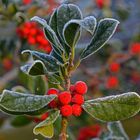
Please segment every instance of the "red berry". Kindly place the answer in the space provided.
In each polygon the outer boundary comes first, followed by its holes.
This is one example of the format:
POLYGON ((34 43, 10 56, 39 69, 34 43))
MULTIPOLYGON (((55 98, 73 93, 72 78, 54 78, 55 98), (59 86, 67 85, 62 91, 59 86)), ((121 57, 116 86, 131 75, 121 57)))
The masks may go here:
POLYGON ((50 102, 49 105, 50 108, 57 108, 58 107, 58 103, 57 100, 54 100, 50 102))
POLYGON ((140 73, 136 71, 134 71, 131 76, 131 81, 136 84, 140 83, 140 73))
POLYGON ((87 91, 87 86, 85 82, 81 81, 77 81, 75 85, 75 91, 80 94, 85 94, 87 91))
POLYGON ((83 96, 79 94, 75 94, 72 98, 72 102, 80 105, 84 103, 84 97, 83 96))
POLYGON ((41 42, 41 44, 45 46, 46 45, 47 46, 49 44, 48 39, 47 41, 44 37, 41 42))
POLYGON ((47 45, 49 46, 46 46, 44 50, 49 54, 52 50, 52 49, 51 45, 47 45))
POLYGON ((36 41, 34 37, 29 37, 28 39, 28 43, 32 45, 35 45, 36 41))
MULTIPOLYGON (((47 95, 52 95, 53 94, 54 95, 58 95, 59 91, 58 89, 54 88, 50 88, 47 93, 47 95)), ((58 105, 58 101, 54 99, 54 100, 49 103, 49 106, 52 108, 56 108, 58 105)))
POLYGON ((72 106, 72 112, 74 116, 80 116, 82 112, 82 109, 80 105, 75 104, 73 105, 72 106))
POLYGON ((101 133, 101 126, 97 124, 95 124, 95 125, 83 127, 79 130, 79 135, 77 139, 78 140, 85 140, 93 138, 95 138, 99 137, 99 136, 101 133))
POLYGON ((50 88, 47 93, 47 95, 49 95, 53 94, 58 95, 59 91, 58 89, 54 88, 50 88))
POLYGON ((109 88, 114 88, 118 87, 119 83, 118 78, 114 76, 112 76, 107 79, 106 87, 109 88))
POLYGON ((63 106, 62 106, 60 110, 62 115, 63 116, 68 117, 72 115, 72 107, 69 105, 65 105, 63 106))
POLYGON ((41 119, 37 117, 34 117, 33 122, 37 123, 41 122, 41 119))
POLYGON ((30 22, 31 26, 32 27, 37 28, 37 23, 35 22, 30 22))
POLYGON ((39 43, 41 43, 42 39, 43 41, 43 36, 41 35, 37 35, 36 37, 36 41, 39 43))
POLYGON ((35 28, 31 28, 29 34, 33 36, 37 34, 37 30, 35 28))
POLYGON ((31 22, 25 22, 23 25, 24 28, 31 28, 32 27, 31 22))
POLYGON ((26 5, 30 4, 32 1, 33 0, 23 0, 23 4, 26 5))
POLYGON ((24 28, 22 31, 24 35, 24 37, 27 37, 30 32, 31 31, 27 28, 24 28))
POLYGON ((45 113, 41 116, 40 120, 41 119, 43 121, 47 118, 49 114, 47 113, 49 112, 45 113))
POLYGON ((130 52, 132 55, 136 55, 140 54, 140 43, 133 43, 130 48, 130 52))
POLYGON ((104 6, 104 0, 96 0, 96 3, 99 8, 103 8, 104 6))
POLYGON ((111 63, 109 67, 109 69, 111 72, 115 72, 115 73, 119 72, 120 68, 120 64, 115 62, 113 63, 111 63))
POLYGON ((75 86, 73 85, 70 86, 70 90, 72 93, 75 89, 75 86))
POLYGON ((3 58, 3 63, 2 61, 4 69, 8 71, 11 70, 13 65, 11 60, 9 58, 5 58, 4 60, 3 58))
POLYGON ((58 98, 61 104, 62 103, 64 105, 65 105, 69 104, 71 100, 71 96, 70 92, 66 91, 62 92, 61 92, 58 97, 58 98))

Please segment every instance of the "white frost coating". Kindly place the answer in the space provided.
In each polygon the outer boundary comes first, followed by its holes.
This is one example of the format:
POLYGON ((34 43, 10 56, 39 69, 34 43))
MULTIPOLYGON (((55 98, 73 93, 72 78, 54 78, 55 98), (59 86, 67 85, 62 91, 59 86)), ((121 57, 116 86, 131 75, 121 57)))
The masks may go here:
MULTIPOLYGON (((79 7, 73 4, 63 4, 58 8, 57 12, 57 16, 58 16, 59 12, 60 12, 61 8, 65 6, 66 8, 67 5, 70 6, 77 8, 77 10, 80 14, 81 18, 83 18, 82 13, 79 7)), ((61 39, 63 39, 63 36, 62 38, 63 34, 63 30, 62 32, 62 37, 59 30, 58 33, 61 39)), ((60 17, 58 17, 58 18, 62 18, 60 17)), ((63 14, 65 14, 64 12, 63 14)), ((58 22, 57 21, 57 23, 58 23, 58 22)), ((65 24, 66 24, 66 23, 65 22, 65 24)), ((64 24, 64 26, 65 26, 65 25, 64 24)), ((63 28, 64 30, 64 27, 63 28)))
POLYGON ((32 54, 31 51, 32 50, 25 50, 21 52, 21 54, 28 53, 32 54))
MULTIPOLYGON (((127 98, 128 97, 134 95, 138 97, 140 100, 140 96, 135 92, 127 92, 129 93, 125 93, 118 95, 114 95, 101 98, 98 98, 93 100, 89 100, 84 103, 88 102, 86 103, 93 101, 94 102, 99 101, 103 101, 109 99, 113 98, 111 99, 113 99, 121 97, 122 96, 127 98)), ((121 99, 122 98, 120 98, 120 99, 121 99)))
MULTIPOLYGON (((53 124, 59 116, 60 115, 60 111, 58 110, 54 111, 56 112, 50 114, 48 118, 40 123, 34 127, 33 132, 35 135, 41 134, 42 135, 47 138, 51 138, 53 136, 53 132, 51 136, 49 136, 43 135, 45 134, 40 131, 36 131, 37 128, 46 127, 52 125, 53 127, 53 124)), ((52 129, 53 129, 53 128, 52 127, 52 129)))
MULTIPOLYGON (((30 20, 35 21, 39 23, 51 33, 51 37, 52 35, 53 37, 57 44, 58 43, 59 45, 58 44, 59 50, 60 48, 63 52, 61 44, 58 39, 55 33, 51 27, 47 24, 46 20, 43 19, 37 16, 34 17, 30 20)), ((49 42, 54 45, 57 45, 55 44, 53 44, 47 36, 45 35, 49 42)))
POLYGON ((43 19, 37 16, 33 16, 35 17, 31 18, 31 21, 35 21, 39 23, 45 27, 47 23, 46 20, 43 19))
POLYGON ((107 126, 107 127, 111 134, 110 135, 111 138, 116 138, 116 139, 119 137, 113 136, 113 132, 114 132, 112 129, 113 126, 111 125, 115 125, 119 130, 119 131, 121 134, 119 138, 119 140, 122 140, 120 139, 124 140, 124 138, 121 137, 125 137, 125 139, 125 140, 129 140, 129 139, 123 128, 122 123, 121 125, 120 121, 116 121, 118 122, 109 122, 107 126))
MULTIPOLYGON (((4 97, 6 93, 11 94, 11 97, 13 93, 16 97, 16 93, 18 98, 18 95, 22 95, 24 97, 22 98, 21 96, 20 101, 25 97, 31 98, 29 97, 31 97, 35 99, 36 98, 41 98, 39 99, 40 101, 42 97, 43 100, 46 96, 46 101, 48 97, 49 98, 51 102, 56 96, 55 95, 51 96, 53 95, 49 96, 51 95, 42 95, 44 96, 38 95, 34 95, 28 94, 17 92, 12 91, 8 90, 3 90, 3 93, 2 93, 0 102, 1 102, 4 97)), ((12 110, 6 107, 0 103, 0 105, 2 107, 6 110, 12 112, 17 112, 19 113, 22 112, 20 113, 24 112, 20 110, 18 111, 12 110)), ((38 111, 39 109, 35 109, 31 111, 30 109, 30 112, 38 111)), ((18 101, 15 97, 15 101, 17 102, 16 107, 18 107, 18 101)), ((44 107, 46 106, 45 102, 44 105, 42 105, 40 109, 44 107)), ((25 112, 23 113, 29 113, 27 112, 29 111, 25 112)))
MULTIPOLYGON (((98 26, 100 25, 100 23, 106 20, 109 21, 110 20, 111 21, 115 21, 116 23, 116 25, 112 33, 104 43, 97 49, 91 53, 86 56, 87 57, 82 58, 82 60, 85 59, 95 53, 103 47, 106 43, 107 42, 108 42, 115 32, 117 27, 120 22, 117 20, 110 18, 103 18, 105 19, 101 19, 98 26)), ((92 43, 92 39, 91 41, 89 44, 83 51, 84 53, 86 51, 88 46, 90 46, 91 42, 92 43)), ((82 52, 82 54, 83 54, 83 53, 82 52)))
MULTIPOLYGON (((63 32, 63 38, 67 27, 71 24, 73 23, 74 24, 78 24, 76 25, 83 26, 81 27, 88 31, 92 34, 94 33, 94 30, 97 24, 96 18, 93 16, 89 16, 87 17, 83 18, 85 19, 78 19, 80 20, 76 19, 73 19, 67 22, 64 27, 63 32), (91 30, 87 27, 86 26, 85 24, 89 22, 86 21, 90 20, 91 18, 94 22, 93 26, 94 24, 94 28, 93 31, 91 30)), ((88 25, 89 25, 89 24, 88 23, 88 25)))
POLYGON ((33 66, 37 63, 41 63, 43 67, 44 72, 47 74, 47 70, 43 62, 39 60, 34 61, 33 63, 29 64, 29 69, 28 67, 27 71, 23 69, 28 65, 28 64, 24 66, 21 67, 21 70, 26 73, 29 74, 29 73, 33 66))
POLYGON ((51 25, 52 18, 54 17, 55 13, 56 11, 57 13, 57 9, 55 9, 51 15, 49 22, 49 25, 51 25))

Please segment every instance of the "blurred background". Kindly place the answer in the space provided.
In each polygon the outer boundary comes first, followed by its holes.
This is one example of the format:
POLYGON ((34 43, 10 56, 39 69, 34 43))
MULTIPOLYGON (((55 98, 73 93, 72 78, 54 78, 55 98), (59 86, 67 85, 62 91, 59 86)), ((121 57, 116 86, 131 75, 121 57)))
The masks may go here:
MULTIPOLYGON (((89 86, 88 94, 86 95, 86 99, 96 98, 99 97, 120 94, 126 92, 132 91, 140 93, 140 0, 69 0, 68 2, 77 4, 82 11, 84 16, 93 15, 99 20, 105 17, 115 18, 120 21, 120 23, 114 36, 100 51, 83 62, 74 75, 72 81, 73 83, 78 80, 84 80, 89 86)), ((36 50, 44 52, 49 54, 52 49, 51 44, 46 40, 41 27, 37 24, 30 22, 30 18, 36 15, 48 20, 54 9, 62 3, 68 1, 58 0, 2 0, 0 3, 0 94, 5 87, 7 89, 24 92, 29 91, 34 94, 36 91, 40 94, 45 94, 47 90, 47 85, 46 78, 41 76, 34 78, 35 77, 30 77, 21 72, 19 68, 28 60, 28 57, 21 55, 21 52, 26 49, 36 50)), ((0 140, 36 140, 34 139, 45 140, 40 136, 33 135, 32 130, 39 120, 36 118, 31 118, 27 116, 10 116, 1 112, 0 113, 0 140)), ((107 131, 107 124, 96 121, 88 115, 83 113, 79 118, 71 118, 69 130, 70 140, 85 140, 98 139, 100 140, 99 135, 103 132, 107 131)), ((140 112, 137 116, 121 122, 130 140, 140 140, 140 112)), ((91 37, 88 33, 83 31, 82 37, 77 46, 77 54, 89 41, 91 37)), ((60 128, 59 119, 55 125, 56 129, 55 135, 57 140, 60 128)))

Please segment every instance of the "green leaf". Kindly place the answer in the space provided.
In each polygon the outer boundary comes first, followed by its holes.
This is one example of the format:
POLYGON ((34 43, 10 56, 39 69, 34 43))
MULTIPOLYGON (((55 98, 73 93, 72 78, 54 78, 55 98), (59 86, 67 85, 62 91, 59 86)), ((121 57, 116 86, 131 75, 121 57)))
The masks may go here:
POLYGON ((54 50, 53 49, 50 55, 54 57, 59 63, 64 64, 65 63, 62 57, 63 57, 61 54, 61 56, 54 50))
MULTIPOLYGON (((26 50, 22 52, 22 54, 27 53, 31 54, 35 60, 39 60, 42 61, 47 69, 48 72, 50 72, 54 73, 59 71, 59 65, 60 65, 58 61, 52 56, 44 53, 37 52, 37 51, 26 50)), ((43 69, 44 69, 44 68, 42 65, 43 69)))
POLYGON ((33 94, 40 95, 44 95, 46 93, 47 89, 46 78, 43 76, 30 77, 32 76, 29 77, 27 83, 28 81, 28 87, 31 93, 32 92, 33 94))
POLYGON ((13 86, 12 91, 17 92, 27 93, 28 90, 22 86, 19 85, 14 87, 13 86))
POLYGON ((49 82, 53 84, 60 84, 60 81, 57 75, 53 74, 55 75, 48 75, 47 77, 49 82))
POLYGON ((0 101, 0 109, 5 112, 9 114, 20 115, 26 114, 29 115, 34 115, 39 114, 47 110, 48 109, 47 106, 56 96, 57 95, 48 95, 40 96, 38 95, 24 94, 17 92, 10 91, 8 90, 4 90, 0 101))
MULTIPOLYGON (((53 50, 54 50, 60 55, 64 55, 65 53, 62 46, 57 37, 54 33, 52 34, 51 35, 49 29, 45 27, 43 30, 47 39, 50 40, 51 45, 52 43, 53 50)), ((53 33, 53 30, 52 31, 53 33)))
POLYGON ((64 37, 67 32, 68 32, 67 29, 71 24, 76 24, 80 26, 84 29, 89 32, 93 35, 97 24, 96 18, 93 16, 87 16, 89 17, 85 17, 85 18, 81 20, 75 19, 71 20, 65 24, 63 31, 63 35, 64 37))
MULTIPOLYGON (((32 76, 46 75, 46 76, 50 82, 56 84, 60 84, 60 81, 58 80, 53 72, 48 72, 46 67, 42 61, 38 60, 34 61, 33 63, 27 64, 21 67, 21 70, 25 73, 32 76)), ((33 85, 34 85, 36 80, 35 80, 36 78, 37 77, 33 78, 35 77, 32 77, 29 79, 33 80, 33 85)), ((35 87, 40 89, 39 84, 38 86, 38 82, 37 85, 35 87)), ((45 84, 39 83, 43 86, 45 84)), ((34 87, 35 86, 31 87, 34 88, 34 87)))
POLYGON ((109 122, 107 126, 110 133, 109 134, 108 138, 107 139, 109 139, 109 138, 115 140, 119 140, 117 139, 122 140, 129 140, 129 139, 127 135, 124 130, 122 125, 121 122, 117 121, 118 122, 109 122))
POLYGON ((59 36, 57 28, 57 14, 58 12, 57 11, 59 10, 55 9, 51 16, 49 21, 49 25, 56 34, 58 38, 59 36))
POLYGON ((80 10, 76 5, 70 4, 63 4, 58 8, 57 17, 57 26, 58 32, 61 38, 62 36, 63 38, 63 30, 66 23, 72 19, 81 19, 82 17, 81 11, 80 10))
MULTIPOLYGON (((82 15, 80 9, 76 6, 72 4, 62 4, 57 10, 57 15, 56 13, 57 19, 55 20, 57 23, 57 30, 59 35, 59 39, 61 43, 62 44, 67 56, 65 57, 68 58, 69 58, 70 47, 71 45, 69 46, 66 42, 63 37, 63 30, 66 23, 72 19, 81 19, 82 17, 82 15)), ((71 39, 74 41, 76 41, 76 39, 74 39, 75 36, 75 32, 71 32, 70 35, 71 33, 71 39)), ((78 34, 76 34, 77 37, 76 37, 78 41, 79 32, 78 34)))
POLYGON ((42 61, 38 60, 37 60, 32 63, 27 64, 21 67, 21 70, 25 73, 29 75, 35 76, 40 75, 44 75, 48 73, 46 68, 42 61))
POLYGON ((109 18, 104 18, 106 19, 102 19, 99 23, 96 30, 94 35, 92 39, 91 40, 90 44, 82 51, 81 56, 80 55, 81 60, 86 58, 93 54, 103 47, 106 42, 111 38, 115 31, 119 23, 117 20, 109 18))
POLYGON ((41 18, 37 16, 33 16, 35 17, 31 18, 31 21, 33 21, 37 22, 44 27, 48 26, 47 21, 46 20, 41 18))
POLYGON ((55 122, 58 117, 60 113, 60 111, 59 110, 55 110, 57 111, 50 112, 49 117, 45 120, 37 125, 33 130, 33 133, 36 135, 40 134, 45 137, 48 138, 52 138, 54 133, 53 123, 55 122))
POLYGON ((60 42, 59 43, 59 39, 58 39, 56 34, 52 29, 47 23, 44 19, 43 19, 39 17, 35 16, 30 20, 35 21, 41 24, 44 28, 44 32, 46 36, 46 37, 52 45, 54 50, 56 50, 57 53, 61 55, 63 55, 64 51, 62 46, 60 42))
POLYGON ((81 33, 80 26, 79 25, 74 23, 71 23, 67 25, 66 23, 67 27, 64 27, 63 33, 63 37, 67 45, 72 48, 73 47, 75 46, 80 37, 81 33))
POLYGON ((119 95, 106 97, 93 100, 86 101, 83 106, 83 109, 93 117, 99 120, 107 122, 122 120, 129 118, 137 114, 140 110, 140 96, 137 94, 133 92, 129 92, 131 93, 126 93, 119 95))
POLYGON ((82 20, 80 20, 74 19, 76 20, 71 20, 65 24, 63 31, 63 36, 66 41, 66 43, 70 46, 75 46, 75 45, 78 40, 80 36, 80 32, 79 31, 80 27, 84 28, 86 30, 92 34, 93 34, 97 23, 96 24, 96 20, 95 17, 91 16, 87 17, 82 20))
POLYGON ((17 127, 21 127, 29 124, 33 121, 32 120, 28 118, 30 117, 25 116, 17 116, 13 118, 12 117, 11 124, 12 126, 17 127))

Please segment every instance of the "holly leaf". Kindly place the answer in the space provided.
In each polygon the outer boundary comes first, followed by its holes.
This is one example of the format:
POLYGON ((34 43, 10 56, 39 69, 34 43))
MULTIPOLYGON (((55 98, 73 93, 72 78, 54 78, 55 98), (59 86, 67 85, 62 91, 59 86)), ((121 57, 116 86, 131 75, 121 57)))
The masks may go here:
POLYGON ((96 20, 95 17, 91 16, 90 16, 88 17, 87 17, 82 20, 77 20, 75 19, 71 20, 65 24, 63 31, 63 36, 66 41, 66 43, 70 46, 75 46, 75 45, 77 42, 80 36, 80 34, 78 34, 82 32, 78 32, 80 28, 81 27, 86 30, 92 34, 93 34, 97 23, 96 24, 96 20), (73 34, 70 34, 71 33, 73 34))
POLYGON ((102 121, 109 122, 115 121, 122 120, 129 118, 137 114, 140 110, 140 97, 137 93, 133 92, 128 92, 130 93, 126 93, 119 95, 106 97, 93 100, 86 101, 82 107, 83 107, 83 109, 93 117, 97 119, 102 121))
POLYGON ((88 57, 96 52, 104 46, 107 41, 111 38, 115 31, 119 23, 120 22, 114 19, 108 18, 106 18, 101 20, 100 21, 98 25, 94 35, 93 34, 93 38, 92 38, 90 43, 89 44, 82 52, 80 57, 81 59, 82 60, 88 57))
MULTIPOLYGON (((26 50, 21 53, 23 54, 28 53, 33 56, 34 60, 41 60, 39 61, 40 66, 41 67, 42 67, 42 71, 42 72, 46 72, 46 71, 43 65, 44 64, 49 74, 49 71, 51 73, 55 73, 59 71, 59 65, 60 65, 58 61, 52 56, 44 53, 37 52, 37 51, 26 50), (41 62, 40 62, 41 61, 43 62, 42 65, 42 66, 41 66, 41 62)), ((25 67, 28 68, 28 67, 29 66, 25 67)))
POLYGON ((30 76, 28 79, 27 84, 30 92, 37 95, 45 95, 47 90, 47 86, 46 79, 44 76, 38 76, 34 77, 30 76))
POLYGON ((50 55, 54 57, 59 63, 64 64, 65 63, 63 59, 64 56, 60 55, 55 51, 57 50, 52 50, 50 55))
POLYGON ((54 133, 53 123, 55 122, 58 117, 60 113, 60 111, 58 110, 54 110, 56 111, 50 112, 49 117, 47 117, 47 119, 40 123, 36 126, 35 127, 33 130, 33 133, 36 135, 40 134, 46 138, 52 138, 54 133))
POLYGON ((35 21, 41 24, 44 28, 44 32, 48 41, 52 44, 54 51, 55 49, 58 54, 63 55, 64 51, 62 46, 60 42, 59 43, 59 39, 58 39, 56 34, 53 30, 47 23, 45 20, 37 16, 35 16, 30 20, 35 21))
POLYGON ((35 76, 39 75, 43 75, 48 74, 47 70, 45 66, 42 61, 38 60, 34 61, 33 63, 29 63, 21 67, 21 70, 25 73, 29 75, 35 76))
MULTIPOLYGON (((25 65, 21 67, 21 71, 29 75, 33 76, 46 75, 46 76, 51 83, 60 84, 60 82, 56 76, 54 72, 48 72, 47 68, 46 67, 43 62, 39 60, 36 60, 32 63, 30 63, 25 65)), ((34 87, 37 88, 39 87, 40 90, 40 88, 38 85, 34 87)), ((33 83, 36 84, 34 83, 36 81, 34 77, 34 81, 33 83)), ((32 79, 33 79, 33 77, 29 78, 32 79)), ((42 82, 41 85, 43 86, 42 82)), ((51 63, 51 60, 50 61, 51 63)))
MULTIPOLYGON (((63 37, 63 30, 66 23, 72 19, 81 19, 82 17, 82 15, 80 9, 76 6, 72 4, 62 4, 57 10, 57 12, 55 16, 57 17, 55 21, 57 22, 57 28, 59 39, 61 43, 62 44, 67 56, 65 57, 68 58, 69 58, 70 47, 66 42, 63 37)), ((71 37, 74 42, 75 40, 75 36, 76 35, 76 38, 78 39, 77 37, 79 36, 80 32, 79 28, 78 30, 79 27, 77 26, 78 28, 76 29, 78 34, 76 34, 75 34, 75 32, 76 31, 72 32, 71 33, 71 37)))
POLYGON ((37 95, 25 94, 18 92, 11 91, 7 90, 4 90, 2 94, 2 96, 0 100, 0 109, 5 112, 9 114, 17 115, 21 115, 25 114, 30 115, 34 115, 39 114, 47 110, 48 110, 47 105, 57 96, 55 95, 46 95, 42 96, 37 95))
POLYGON ((117 121, 118 122, 109 122, 107 126, 110 133, 109 134, 108 138, 106 139, 108 139, 119 140, 117 139, 122 140, 129 140, 128 136, 127 135, 124 130, 122 125, 121 122, 117 121))
POLYGON ((80 38, 81 33, 80 26, 79 25, 74 23, 70 23, 70 25, 68 22, 67 27, 64 27, 63 33, 63 37, 65 41, 65 42, 70 48, 75 47, 76 44, 80 38))
POLYGON ((63 30, 66 23, 72 19, 81 19, 82 17, 82 15, 80 9, 76 6, 72 4, 63 4, 58 8, 57 15, 57 26, 58 32, 61 38, 62 37, 63 39, 63 30))
POLYGON ((60 37, 58 33, 57 26, 57 16, 58 12, 57 11, 59 10, 55 9, 53 13, 52 13, 49 21, 49 25, 53 30, 58 37, 59 38, 60 37))

